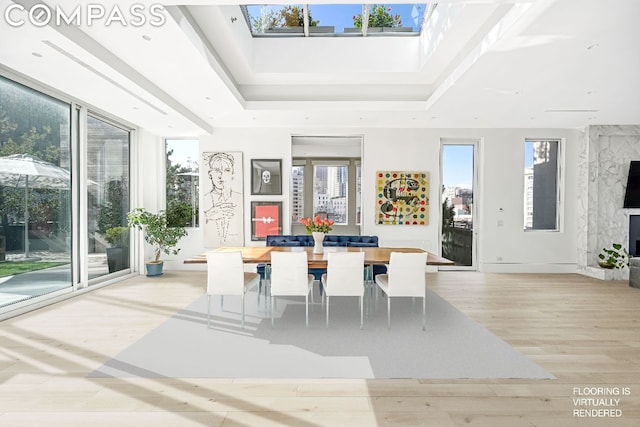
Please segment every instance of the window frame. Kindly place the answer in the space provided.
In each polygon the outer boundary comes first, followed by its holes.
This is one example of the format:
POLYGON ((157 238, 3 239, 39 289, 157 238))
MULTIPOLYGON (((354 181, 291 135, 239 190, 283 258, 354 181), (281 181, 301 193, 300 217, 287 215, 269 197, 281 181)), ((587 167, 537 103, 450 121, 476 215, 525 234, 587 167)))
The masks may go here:
MULTIPOLYGON (((563 194, 562 189, 564 186, 564 173, 562 165, 564 164, 564 150, 565 138, 551 137, 548 138, 542 137, 531 138, 525 138, 523 142, 523 159, 525 159, 526 153, 526 144, 538 142, 554 142, 557 144, 556 165, 555 171, 556 179, 556 185, 555 204, 556 208, 555 217, 555 227, 542 229, 530 228, 526 228, 527 211, 525 207, 527 195, 524 180, 526 175, 523 170, 523 182, 522 191, 523 209, 522 213, 523 229, 524 233, 537 232, 561 232, 563 229, 563 217, 562 213, 563 207, 563 194)), ((532 199, 532 208, 533 206, 533 197, 532 199)))
MULTIPOLYGON (((300 166, 304 167, 304 195, 303 200, 304 206, 303 213, 303 217, 312 217, 313 213, 314 183, 314 166, 338 166, 339 161, 343 166, 347 166, 347 223, 334 225, 333 230, 334 234, 355 234, 359 235, 362 224, 362 217, 360 225, 356 223, 356 186, 357 166, 361 166, 361 158, 357 157, 293 157, 291 168, 300 166)), ((303 225, 292 221, 291 226, 291 230, 292 234, 306 234, 306 230, 303 225)), ((291 185, 290 196, 293 203, 293 185, 291 185)))

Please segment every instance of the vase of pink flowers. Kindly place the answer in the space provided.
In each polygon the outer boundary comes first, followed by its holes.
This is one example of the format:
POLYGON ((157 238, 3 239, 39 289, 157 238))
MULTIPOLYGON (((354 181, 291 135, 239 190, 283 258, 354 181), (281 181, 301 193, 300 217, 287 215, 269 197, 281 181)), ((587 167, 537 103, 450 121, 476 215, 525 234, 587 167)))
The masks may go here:
POLYGON ((299 220, 306 228, 307 232, 313 236, 314 242, 314 246, 313 253, 319 254, 323 253, 323 243, 325 234, 330 232, 334 223, 334 220, 325 219, 321 219, 319 215, 316 215, 314 219, 308 218, 303 218, 299 220))

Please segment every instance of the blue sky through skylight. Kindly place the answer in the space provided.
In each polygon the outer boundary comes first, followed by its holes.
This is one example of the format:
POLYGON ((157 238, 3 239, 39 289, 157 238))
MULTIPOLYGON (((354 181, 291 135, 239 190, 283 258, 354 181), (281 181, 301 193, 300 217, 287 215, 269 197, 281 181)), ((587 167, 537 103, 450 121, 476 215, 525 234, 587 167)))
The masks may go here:
MULTIPOLYGON (((334 26, 336 34, 343 33, 345 28, 354 28, 353 17, 362 13, 362 4, 313 4, 309 6, 312 19, 319 21, 318 26, 334 26)), ((399 14, 401 18, 402 27, 411 27, 414 32, 419 32, 421 28, 422 23, 427 6, 424 2, 414 4, 390 4, 385 7, 391 8, 391 15, 399 14)), ((265 7, 272 11, 277 12, 282 9, 285 5, 247 5, 246 7, 250 17, 259 17, 261 13, 261 9, 265 7)))

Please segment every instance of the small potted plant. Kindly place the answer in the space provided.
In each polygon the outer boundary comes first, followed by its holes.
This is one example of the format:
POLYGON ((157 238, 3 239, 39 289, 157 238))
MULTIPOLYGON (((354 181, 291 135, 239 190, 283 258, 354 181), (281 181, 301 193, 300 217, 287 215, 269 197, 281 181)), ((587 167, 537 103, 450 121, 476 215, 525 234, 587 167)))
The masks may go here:
POLYGON ((112 273, 129 267, 129 252, 128 247, 129 227, 118 226, 107 229, 103 237, 111 247, 106 248, 109 273, 112 273))
POLYGON ((145 241, 154 247, 154 260, 146 262, 147 276, 154 276, 162 274, 163 262, 160 258, 162 251, 167 255, 177 255, 181 248, 176 248, 179 240, 187 234, 185 228, 180 226, 168 226, 167 217, 165 211, 160 211, 156 214, 151 213, 141 208, 137 208, 128 213, 128 222, 130 227, 134 227, 144 232, 145 241))
POLYGON ((629 254, 627 250, 621 244, 615 243, 609 248, 603 248, 601 252, 598 256, 599 260, 598 263, 602 268, 613 269, 621 269, 628 265, 628 260, 629 254))

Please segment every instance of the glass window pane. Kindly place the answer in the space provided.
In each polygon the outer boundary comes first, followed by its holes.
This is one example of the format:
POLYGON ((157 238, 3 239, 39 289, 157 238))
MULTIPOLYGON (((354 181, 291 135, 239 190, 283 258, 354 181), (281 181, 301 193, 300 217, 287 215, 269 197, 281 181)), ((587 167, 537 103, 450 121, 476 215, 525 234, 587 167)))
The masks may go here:
POLYGON ((358 165, 356 168, 356 224, 361 226, 361 171, 362 167, 358 165))
POLYGON ((347 225, 347 220, 348 202, 347 198, 348 176, 348 166, 324 166, 318 165, 314 167, 314 185, 313 216, 319 215, 322 218, 327 218, 334 221, 336 225, 347 225))
POLYGON ((199 227, 199 167, 198 162, 199 140, 166 140, 166 208, 168 224, 172 226, 199 227))
POLYGON ((524 230, 558 230, 557 222, 558 184, 558 148, 559 142, 555 140, 527 140, 525 144, 524 187, 524 230))
POLYGON ((129 148, 130 136, 129 132, 90 115, 87 119, 87 174, 89 181, 87 189, 88 199, 88 241, 89 279, 129 268, 129 241, 130 231, 127 225, 127 214, 130 210, 129 199, 130 178, 129 171, 129 148))
POLYGON ((474 223, 473 219, 474 175, 474 160, 475 146, 470 144, 442 144, 442 217, 442 255, 455 262, 455 266, 473 266, 473 233, 474 223))
POLYGON ((246 7, 248 22, 251 32, 255 35, 269 35, 273 36, 284 35, 290 36, 295 35, 303 36, 303 5, 291 4, 293 5, 247 5, 246 7))
POLYGON ((0 77, 0 262, 0 280, 3 289, 0 298, 0 309, 5 306, 59 290, 71 287, 71 201, 70 144, 70 125, 71 109, 69 105, 9 80, 0 77))
POLYGON ((291 224, 293 225, 298 223, 299 219, 304 218, 304 174, 305 166, 292 166, 292 182, 291 186, 292 190, 292 198, 291 196, 292 203, 291 207, 292 213, 291 224))
MULTIPOLYGON (((289 5, 243 5, 248 25, 253 35, 266 35, 270 36, 287 35, 304 35, 303 20, 305 4, 293 4, 289 5)), ((370 34, 414 33, 419 34, 428 7, 426 3, 409 3, 405 4, 389 4, 367 5, 369 12, 368 29, 370 34)), ((355 3, 353 4, 319 4, 309 5, 309 35, 345 34, 357 35, 362 33, 362 18, 363 4, 355 3)))

